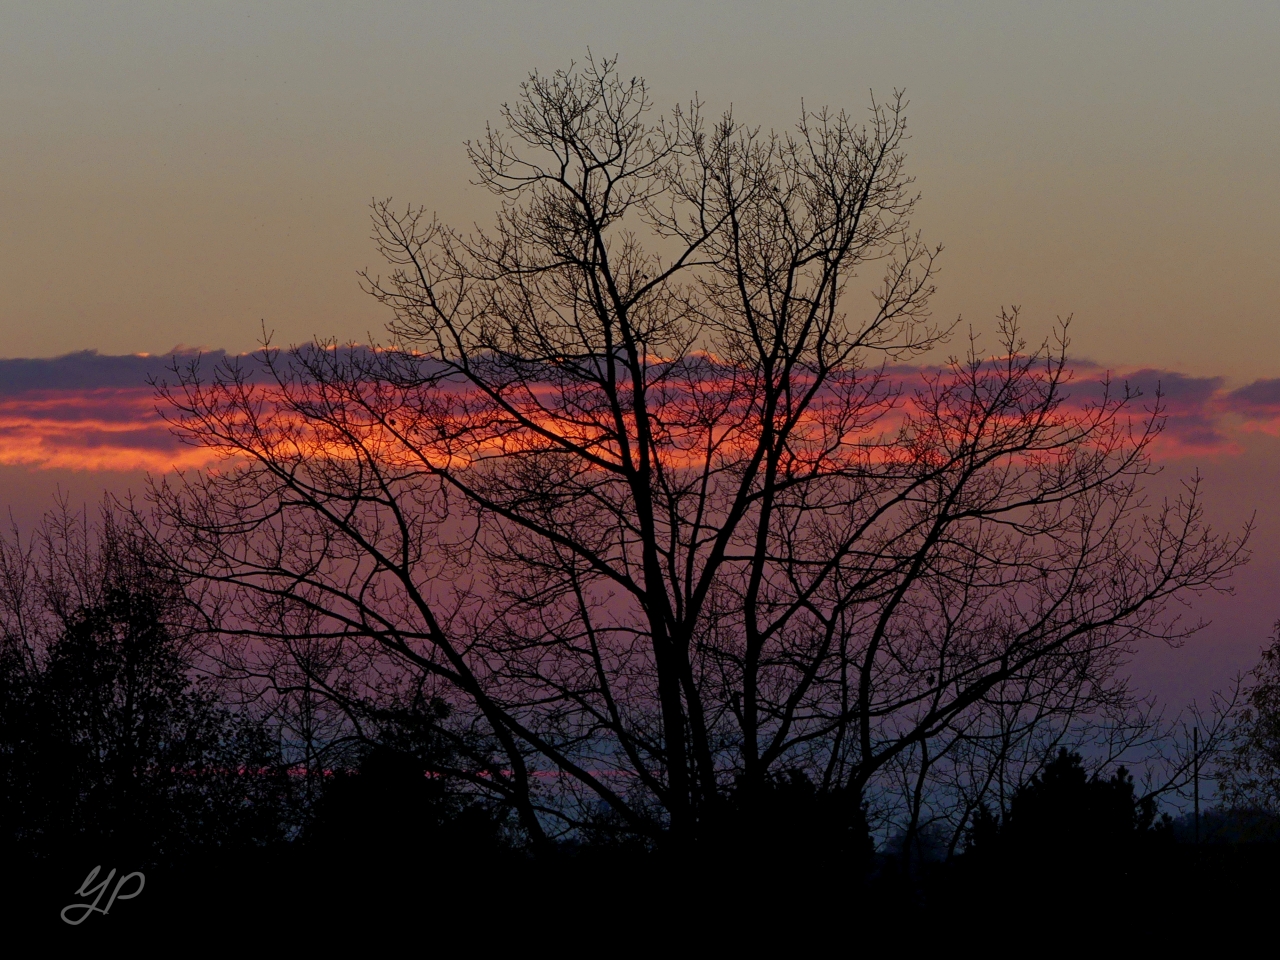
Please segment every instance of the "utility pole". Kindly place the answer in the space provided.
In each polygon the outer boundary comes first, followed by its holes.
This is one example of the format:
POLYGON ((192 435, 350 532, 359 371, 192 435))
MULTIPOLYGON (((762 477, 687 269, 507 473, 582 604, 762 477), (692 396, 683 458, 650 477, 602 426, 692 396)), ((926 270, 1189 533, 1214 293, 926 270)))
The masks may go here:
POLYGON ((1193 786, 1194 808, 1194 842, 1198 845, 1200 841, 1200 811, 1199 788, 1199 769, 1200 763, 1198 737, 1198 726, 1193 731, 1193 786))

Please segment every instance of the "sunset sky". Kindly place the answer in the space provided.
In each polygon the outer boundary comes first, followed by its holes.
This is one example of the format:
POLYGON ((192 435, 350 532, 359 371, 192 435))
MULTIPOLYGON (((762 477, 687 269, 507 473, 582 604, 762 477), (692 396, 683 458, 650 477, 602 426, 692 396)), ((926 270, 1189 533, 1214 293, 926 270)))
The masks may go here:
POLYGON ((1169 394, 1171 416, 1156 495, 1199 469, 1213 523, 1236 527, 1257 511, 1253 564, 1237 577, 1238 596, 1196 608, 1216 623, 1184 649, 1144 654, 1137 678, 1174 701, 1204 694, 1253 661, 1280 611, 1280 513, 1274 493, 1280 469, 1280 3, 1268 2, 801 2, 469 2, 0 4, 0 380, 0 504, 24 525, 40 513, 56 485, 83 499, 140 486, 145 473, 208 462, 202 451, 178 447, 157 419, 147 376, 174 347, 247 352, 267 328, 283 345, 325 335, 368 342, 388 318, 357 286, 356 270, 377 266, 366 209, 373 196, 424 204, 455 224, 490 220, 494 199, 469 183, 463 141, 481 134, 530 69, 555 70, 586 51, 619 56, 623 73, 644 75, 662 106, 700 95, 713 115, 731 105, 739 118, 782 130, 794 122, 802 102, 858 110, 902 87, 911 101, 909 163, 923 197, 917 222, 927 240, 945 244, 935 312, 989 332, 1002 305, 1020 304, 1033 336, 1069 314, 1080 378, 1115 374, 1169 394))

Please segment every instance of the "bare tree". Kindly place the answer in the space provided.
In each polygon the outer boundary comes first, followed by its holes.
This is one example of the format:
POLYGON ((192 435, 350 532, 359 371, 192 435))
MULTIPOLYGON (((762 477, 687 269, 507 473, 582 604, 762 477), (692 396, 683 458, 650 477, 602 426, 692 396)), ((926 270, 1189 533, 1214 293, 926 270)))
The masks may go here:
POLYGON ((28 538, 15 529, 0 539, 0 841, 13 852, 47 856, 62 846, 113 843, 132 857, 171 858, 201 847, 264 844, 280 838, 288 787, 269 736, 251 717, 226 709, 205 672, 198 623, 179 583, 154 562, 146 540, 108 500, 94 519, 60 499, 28 538))
POLYGON ((323 344, 206 371, 194 362, 161 387, 176 432, 227 455, 226 467, 154 488, 159 535, 175 567, 216 587, 220 629, 256 645, 331 644, 362 665, 348 674, 384 692, 420 688, 452 705, 440 728, 459 748, 453 774, 512 803, 535 841, 605 806, 632 831, 685 843, 715 830, 719 799, 731 785, 746 796, 797 770, 856 805, 889 785, 906 756, 948 757, 960 743, 1109 702, 1111 679, 1135 644, 1184 634, 1167 602, 1193 591, 1221 589, 1242 548, 1204 527, 1194 481, 1177 501, 1148 506, 1140 492, 1161 410, 1133 411, 1132 396, 1106 384, 1087 401, 1070 397, 1065 336, 1028 351, 1013 313, 1003 314, 993 357, 977 345, 938 368, 903 367, 948 334, 928 318, 936 253, 909 226, 915 199, 904 165, 905 101, 873 102, 864 125, 844 113, 805 111, 792 134, 765 134, 728 114, 708 123, 698 102, 653 121, 646 84, 591 58, 565 72, 532 75, 502 121, 468 148, 480 181, 502 200, 495 227, 463 235, 418 210, 374 203, 375 239, 392 272, 365 276, 368 292, 393 311, 391 347, 379 350, 323 344), (878 286, 859 278, 875 262, 883 269, 878 286))
POLYGON ((1274 818, 1280 815, 1280 621, 1270 642, 1238 691, 1239 703, 1231 701, 1232 739, 1229 748, 1214 756, 1220 801, 1230 810, 1271 819, 1270 827, 1274 827, 1274 818))

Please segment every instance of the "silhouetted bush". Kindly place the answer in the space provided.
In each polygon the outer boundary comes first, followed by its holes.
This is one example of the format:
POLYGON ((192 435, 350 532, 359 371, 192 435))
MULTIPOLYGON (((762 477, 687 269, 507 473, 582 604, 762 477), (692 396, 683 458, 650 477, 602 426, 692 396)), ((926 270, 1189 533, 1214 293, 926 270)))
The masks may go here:
POLYGON ((356 771, 332 773, 302 835, 305 846, 342 859, 428 869, 435 862, 507 849, 502 813, 451 786, 450 781, 429 768, 420 757, 381 744, 369 749, 356 771))
MULTIPOLYGON (((193 674, 192 645, 182 623, 182 591, 151 567, 135 541, 108 516, 96 535, 71 544, 81 554, 74 563, 63 563, 66 542, 47 539, 26 583, 21 613, 41 626, 20 634, 21 618, 7 616, 0 662, 0 843, 29 855, 50 856, 69 848, 124 851, 133 864, 171 861, 198 848, 259 845, 283 839, 288 782, 276 748, 259 725, 221 703, 215 686, 193 674)), ((7 600, 13 614, 14 584, 10 582, 7 600)))
POLYGON ((846 789, 821 790, 802 772, 793 770, 767 778, 752 790, 740 781, 714 814, 712 836, 720 855, 729 861, 761 865, 805 864, 838 871, 848 876, 864 876, 874 852, 863 807, 858 797, 846 789))
POLYGON ((1173 838, 1168 816, 1158 820, 1154 797, 1138 797, 1131 774, 1122 766, 1109 777, 1086 773, 1081 755, 1062 749, 1043 769, 1015 792, 1003 822, 985 806, 976 812, 968 838, 968 851, 976 856, 1009 860, 1058 872, 1121 862, 1131 857, 1145 845, 1173 838))
POLYGON ((1248 812, 1261 823, 1269 817, 1272 821, 1280 820, 1280 622, 1271 641, 1250 673, 1251 683, 1247 689, 1245 704, 1235 718, 1234 747, 1218 760, 1219 794, 1225 806, 1248 812))

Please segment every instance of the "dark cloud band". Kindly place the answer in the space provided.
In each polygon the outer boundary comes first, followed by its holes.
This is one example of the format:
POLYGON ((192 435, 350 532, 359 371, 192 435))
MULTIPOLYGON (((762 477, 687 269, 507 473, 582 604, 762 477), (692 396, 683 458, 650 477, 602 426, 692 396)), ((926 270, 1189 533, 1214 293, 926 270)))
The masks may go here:
MULTIPOLYGON (((237 363, 251 380, 266 380, 260 356, 233 357, 220 350, 159 355, 110 356, 87 351, 49 359, 0 359, 0 463, 104 469, 142 468, 164 472, 179 461, 188 466, 201 464, 211 453, 179 445, 160 418, 153 383, 174 380, 173 369, 197 361, 206 376, 227 362, 237 363)), ((1240 451, 1240 430, 1273 432, 1280 426, 1280 379, 1261 380, 1228 392, 1223 377, 1196 377, 1173 371, 1150 368, 1112 372, 1093 362, 1074 362, 1068 404, 1076 405, 1099 401, 1107 381, 1112 397, 1127 390, 1135 396, 1132 409, 1137 419, 1149 414, 1158 402, 1165 424, 1155 453, 1163 457, 1202 453, 1229 454, 1240 451)), ((888 371, 890 380, 908 391, 924 369, 904 365, 888 371)), ((366 354, 367 348, 353 347, 355 354, 366 354)))

